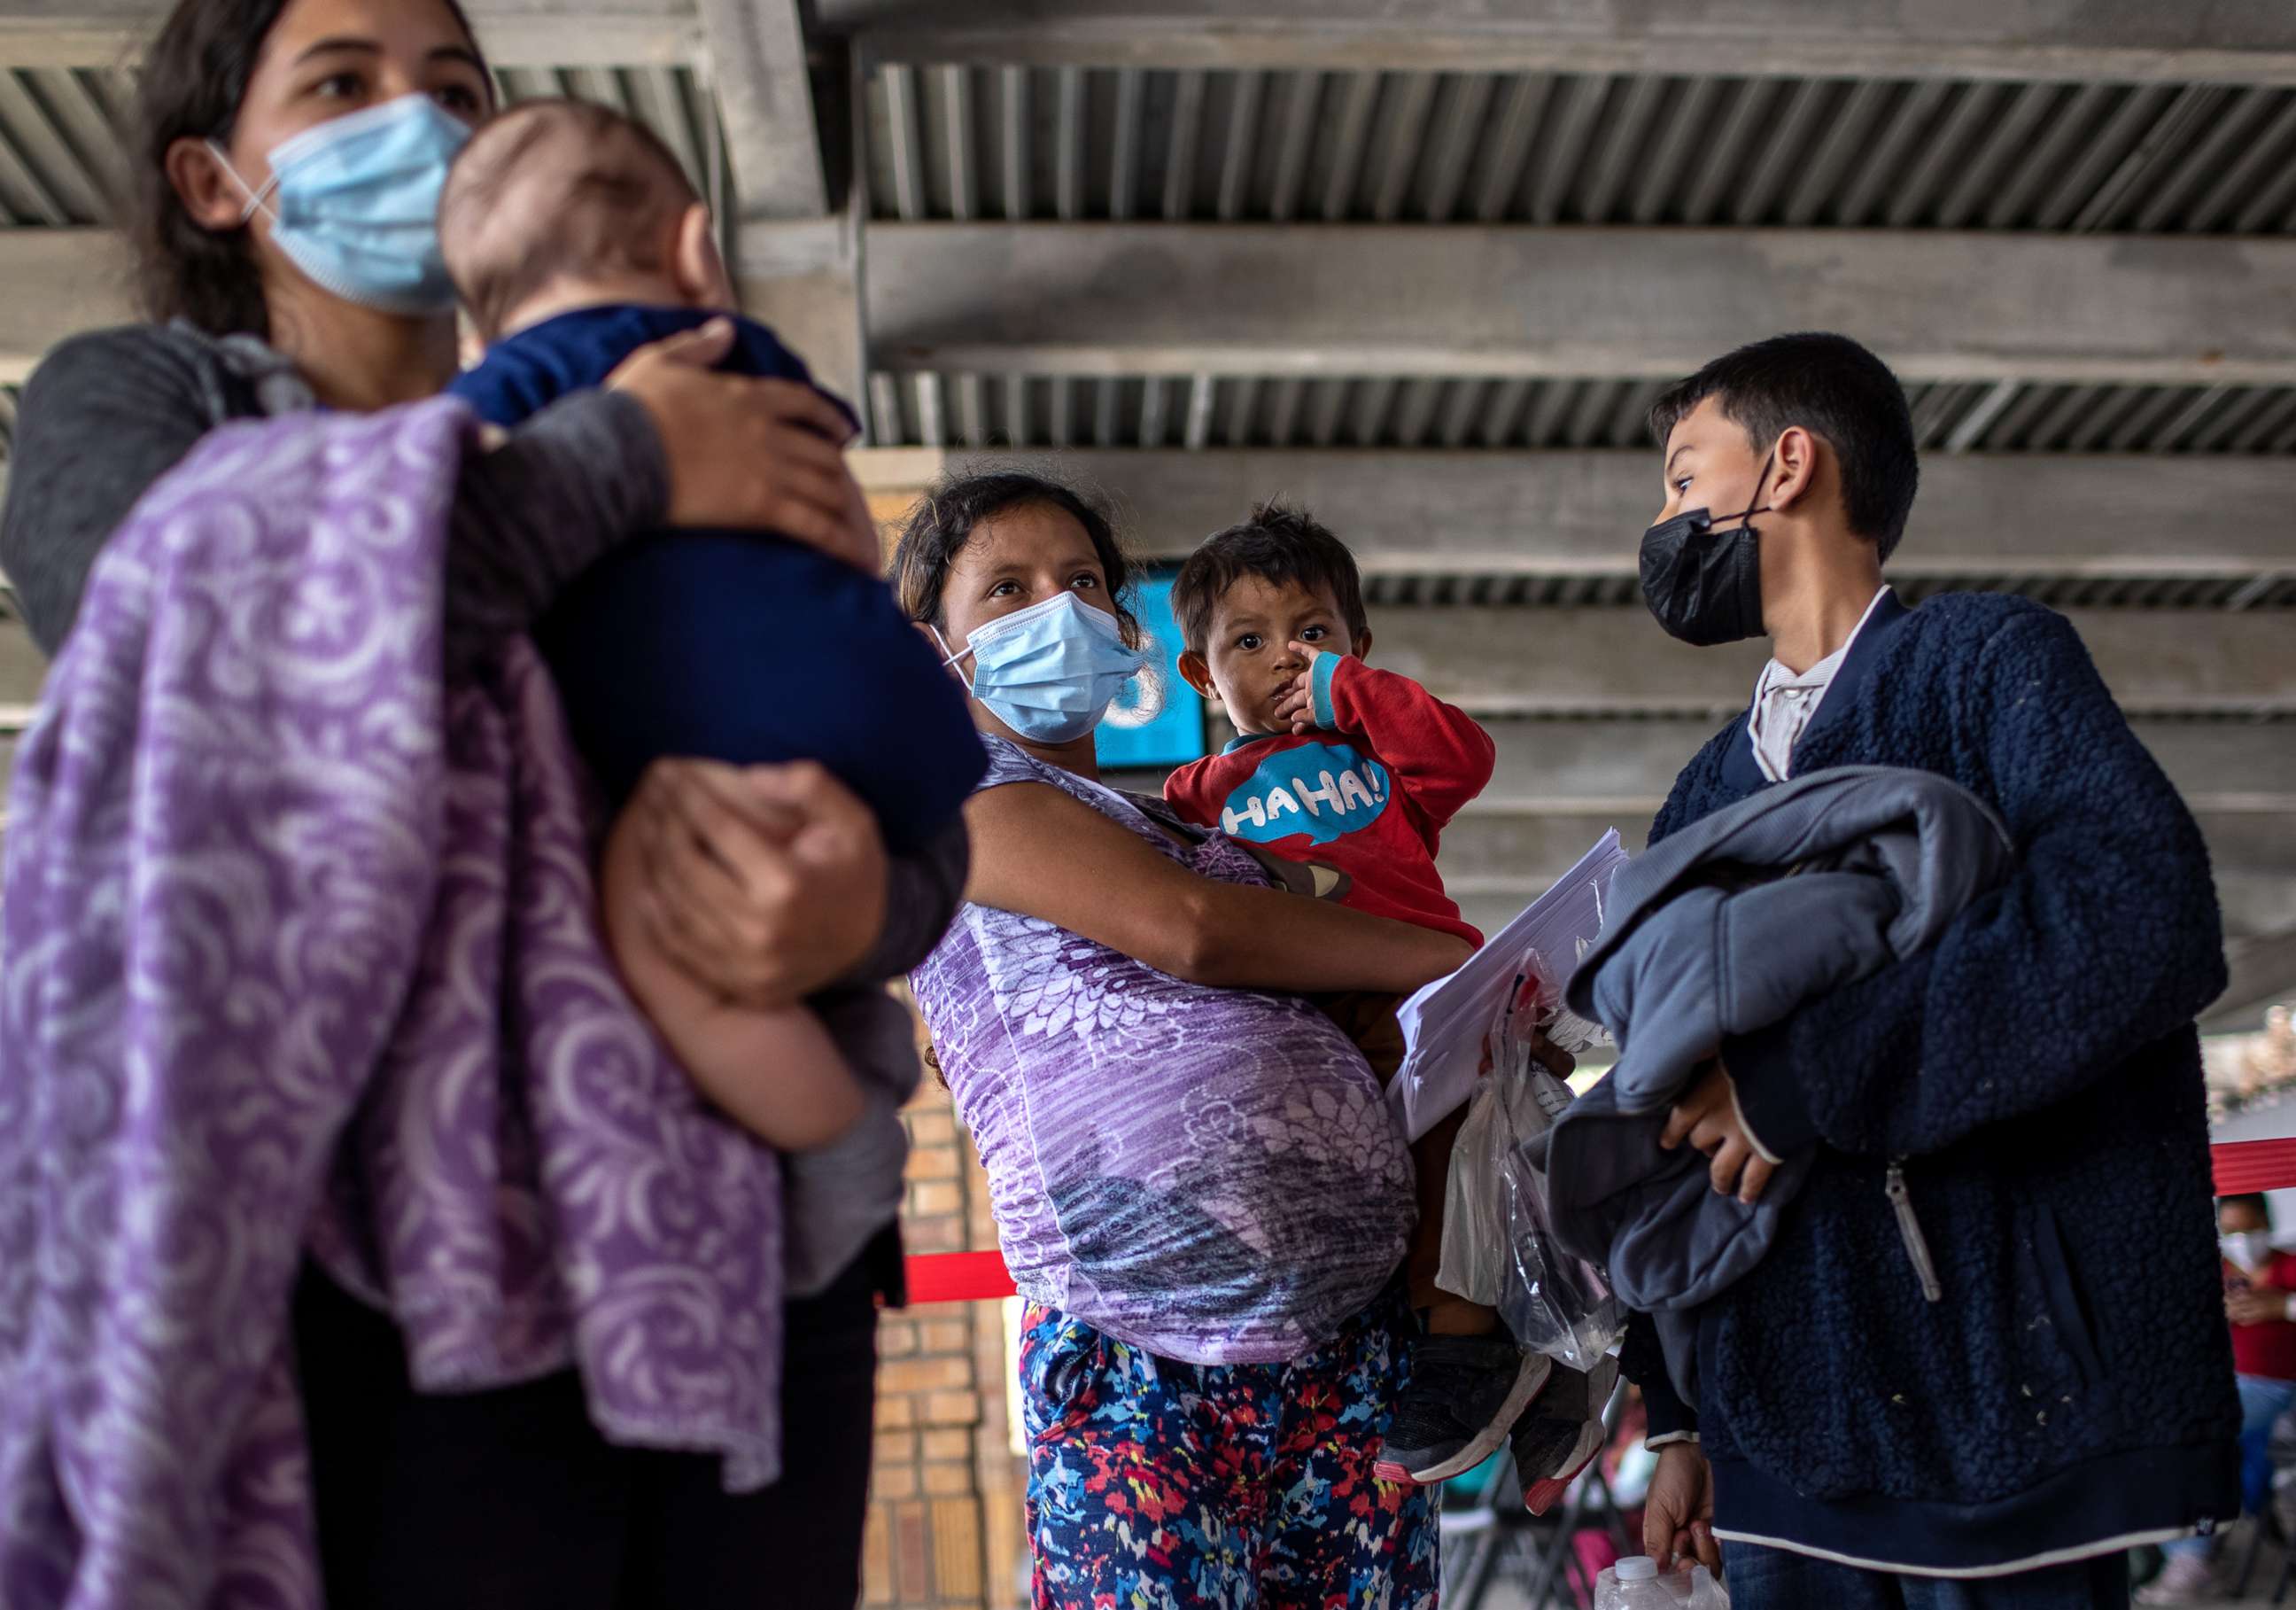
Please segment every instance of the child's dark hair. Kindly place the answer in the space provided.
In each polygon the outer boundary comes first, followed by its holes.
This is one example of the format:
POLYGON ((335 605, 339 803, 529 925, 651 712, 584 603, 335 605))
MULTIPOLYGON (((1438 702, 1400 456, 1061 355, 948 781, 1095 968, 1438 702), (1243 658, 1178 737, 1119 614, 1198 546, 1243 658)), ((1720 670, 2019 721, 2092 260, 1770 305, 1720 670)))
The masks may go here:
POLYGON ((1661 449, 1676 424, 1710 397, 1716 398, 1722 415, 1742 427, 1758 452, 1768 448, 1787 427, 1799 426, 1825 439, 1839 461, 1844 508, 1849 530, 1875 542, 1883 563, 1891 556, 1903 534, 1918 485, 1918 461, 1910 411, 1901 383, 1878 357, 1851 338, 1829 333, 1801 333, 1777 336, 1735 349, 1669 388, 1651 407, 1648 424, 1661 449))
POLYGON ((953 564, 981 523, 1003 513, 1032 507, 1054 509, 1070 515, 1088 536, 1105 578, 1110 600, 1127 645, 1140 647, 1145 637, 1130 606, 1135 570, 1118 542, 1110 515, 1079 490, 1044 476, 1019 470, 988 470, 951 476, 930 488, 908 517, 891 563, 890 580, 901 607, 912 620, 942 628, 947 623, 943 595, 953 564))
POLYGON ((1358 570, 1352 553, 1334 534, 1306 511, 1272 501, 1254 506, 1248 520, 1208 537, 1187 558, 1174 582, 1170 604, 1187 651, 1201 655, 1207 652, 1213 614, 1219 599, 1240 580, 1252 577, 1275 585, 1293 584, 1311 590, 1328 588, 1352 637, 1359 641, 1370 632, 1358 570))
POLYGON ((2252 1192, 2226 1195, 2218 1199, 2218 1206, 2220 1212, 2225 1208, 2241 1207, 2253 1209, 2267 1227, 2272 1224, 2272 1215, 2268 1199, 2264 1193, 2252 1192))
MULTIPOLYGON (((137 81, 123 219, 134 256, 137 299, 147 318, 162 323, 180 317, 211 333, 270 336, 268 311, 246 228, 211 232, 191 217, 168 173, 168 151, 179 138, 208 139, 228 144, 265 42, 286 8, 287 0, 181 0, 164 22, 142 63, 137 81)), ((476 39, 459 0, 439 1, 476 51, 476 39)))

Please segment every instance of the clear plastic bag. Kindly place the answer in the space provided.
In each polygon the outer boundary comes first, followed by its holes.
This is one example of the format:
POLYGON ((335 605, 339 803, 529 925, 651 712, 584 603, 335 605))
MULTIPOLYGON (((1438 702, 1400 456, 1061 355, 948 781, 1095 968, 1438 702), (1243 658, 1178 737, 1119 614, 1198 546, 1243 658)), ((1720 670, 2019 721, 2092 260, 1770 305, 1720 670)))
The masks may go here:
POLYGON ((1504 1179, 1508 1169, 1505 1158, 1514 1144, 1512 1117, 1505 1111, 1507 1092, 1500 1080, 1486 1077, 1478 1081, 1455 1139, 1446 1190, 1445 1218, 1437 1285, 1472 1302, 1496 1309, 1502 1299, 1511 1220, 1504 1179))
POLYGON ((1544 1174, 1529 1161, 1527 1145, 1547 1129, 1572 1098, 1568 1086, 1534 1056, 1529 1030, 1540 1025, 1554 1043, 1575 1051, 1594 1044, 1600 1030, 1560 1017, 1560 986, 1543 982, 1546 969, 1536 956, 1492 1025, 1488 1044, 1488 1064, 1478 1081, 1453 1147, 1438 1286, 1496 1310, 1518 1343, 1573 1368, 1586 1369, 1617 1343, 1624 1318, 1598 1269, 1560 1251, 1548 1230, 1544 1174))

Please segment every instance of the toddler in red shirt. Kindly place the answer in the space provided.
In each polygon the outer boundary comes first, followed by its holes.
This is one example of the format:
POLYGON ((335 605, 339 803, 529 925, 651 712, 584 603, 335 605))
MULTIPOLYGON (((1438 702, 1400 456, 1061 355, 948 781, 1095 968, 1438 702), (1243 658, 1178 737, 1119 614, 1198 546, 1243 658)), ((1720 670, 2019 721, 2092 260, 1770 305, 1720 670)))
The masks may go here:
MULTIPOLYGON (((1482 943, 1447 891, 1434 862, 1442 828, 1489 783, 1496 754, 1491 737, 1477 722, 1408 678, 1369 664, 1372 637, 1354 556, 1332 532, 1304 513, 1270 503, 1197 547, 1176 579, 1170 602, 1185 645, 1177 669, 1202 695, 1218 700, 1241 735, 1220 753, 1178 768, 1165 784, 1166 801, 1185 818, 1314 868, 1316 892, 1366 913, 1439 929, 1482 943)), ((1548 1466, 1524 1443, 1532 1422, 1550 1412, 1570 1420, 1574 1447, 1587 1417, 1586 1406, 1560 1401, 1591 1390, 1584 1377, 1548 1389, 1550 1360, 1517 1347, 1492 1310, 1436 1286, 1452 1140, 1463 1113, 1454 1113, 1414 1146, 1421 1218, 1406 1263, 1412 1300, 1424 1327, 1408 1384, 1392 1416, 1379 1473, 1383 1478, 1437 1482, 1478 1465, 1516 1427, 1519 1456, 1548 1466)), ((1393 996, 1346 995, 1320 1001, 1349 1031, 1383 1080, 1394 1076, 1404 1053, 1393 996)), ((1529 1483, 1559 1473, 1526 1465, 1520 1474, 1529 1483)))

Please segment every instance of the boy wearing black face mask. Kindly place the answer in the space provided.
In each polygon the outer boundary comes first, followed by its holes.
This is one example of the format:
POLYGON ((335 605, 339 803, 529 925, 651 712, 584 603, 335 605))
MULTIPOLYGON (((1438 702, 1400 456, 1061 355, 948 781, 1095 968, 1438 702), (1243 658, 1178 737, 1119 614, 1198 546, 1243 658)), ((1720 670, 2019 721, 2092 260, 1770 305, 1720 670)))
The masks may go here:
POLYGON ((1650 1327, 1630 1327, 1625 1362, 1650 1401, 1652 1444, 1663 1448, 1644 1534, 1652 1554, 1726 1552, 1738 1610, 1824 1605, 2025 1606, 2127 1604, 2124 1551, 2237 1513, 2235 1412, 2208 1201, 2210 1166, 2194 1018, 2226 982, 2207 856, 2190 814, 2123 719, 2069 623, 2044 607, 2007 596, 1943 596, 1908 610, 1882 580, 1911 507, 1918 475, 1910 415, 1896 378, 1867 350, 1841 335, 1798 334, 1741 348, 1672 388, 1653 408, 1667 499, 1640 554, 1646 602, 1669 633, 1700 645, 1768 634, 1774 652, 1750 706, 1688 764, 1652 828, 1652 842, 1788 777, 1838 764, 1920 768, 1954 779, 1995 808, 2017 842, 2017 872, 1962 915, 1935 948, 1814 1000, 1771 1028, 1718 1045, 1712 1070, 1672 1113, 1662 1141, 1710 1155, 1716 1188, 1756 1199, 1779 1159, 1808 1154, 1813 1171, 1764 1265, 1698 1312, 1696 1411, 1674 1392, 1650 1327))

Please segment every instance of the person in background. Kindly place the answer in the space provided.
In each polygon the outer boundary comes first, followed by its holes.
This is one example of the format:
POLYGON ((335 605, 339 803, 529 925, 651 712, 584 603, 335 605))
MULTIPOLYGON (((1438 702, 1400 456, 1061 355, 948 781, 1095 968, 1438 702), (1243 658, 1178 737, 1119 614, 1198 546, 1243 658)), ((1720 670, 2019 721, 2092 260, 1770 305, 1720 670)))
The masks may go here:
POLYGON ((1300 991, 1411 991, 1467 958, 1464 937, 1292 894, 1241 842, 1190 826, 1157 798, 1121 795, 1100 779, 1094 729, 1143 658, 1127 594, 1130 572, 1105 516, 1075 493, 1024 473, 966 477, 933 489, 911 519, 895 557, 894 581, 906 612, 947 648, 971 693, 990 768, 967 810, 975 848, 967 905, 912 984, 960 1116, 980 1149, 1005 1259, 1026 1301, 1018 1387, 1029 1443, 1027 1520, 1039 1606, 1340 1605, 1427 1610, 1439 1595, 1439 1541, 1430 1490, 1379 1479, 1374 1468, 1416 1331, 1397 1276, 1414 1212, 1409 1150, 1374 1074, 1348 1037, 1300 991))
MULTIPOLYGON (((2218 1206, 2226 1318, 2229 1320, 2244 1444, 2263 1437, 2296 1401, 2296 1255, 2273 1246, 2269 1201, 2259 1192, 2222 1197, 2218 1206)), ((2163 1544, 2167 1565, 2161 1575, 2139 1594, 2139 1603, 2149 1606, 2201 1603, 2214 1597, 2211 1538, 2194 1537, 2163 1544)))

